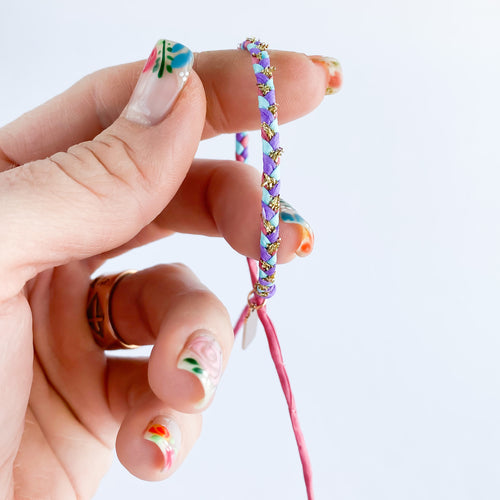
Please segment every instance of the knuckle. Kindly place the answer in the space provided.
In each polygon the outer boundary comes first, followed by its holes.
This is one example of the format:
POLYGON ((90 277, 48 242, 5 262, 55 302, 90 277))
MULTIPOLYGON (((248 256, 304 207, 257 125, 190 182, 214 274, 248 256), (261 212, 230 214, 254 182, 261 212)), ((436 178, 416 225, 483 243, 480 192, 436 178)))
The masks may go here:
POLYGON ((212 85, 206 90, 207 102, 207 121, 211 126, 215 133, 225 133, 231 130, 229 114, 226 108, 226 99, 222 96, 217 85, 212 85))
POLYGON ((188 273, 194 275, 194 273, 189 266, 181 262, 175 262, 177 263, 172 263, 168 265, 173 272, 181 274, 185 274, 188 273))
MULTIPOLYGON (((115 136, 106 134, 106 136, 98 137, 92 141, 87 141, 71 147, 66 154, 54 155, 51 160, 57 160, 60 166, 69 165, 68 156, 78 165, 77 177, 105 197, 125 191, 130 202, 141 205, 140 200, 144 197, 143 194, 149 190, 149 184, 142 174, 135 162, 130 148, 126 142, 115 136), (81 168, 82 164, 85 168, 81 168)), ((69 168, 62 168, 69 174, 69 168)))
POLYGON ((56 153, 47 159, 52 168, 56 168, 80 190, 83 188, 86 192, 91 194, 108 208, 110 202, 121 207, 123 217, 127 217, 130 223, 144 225, 148 220, 146 205, 148 188, 142 176, 127 151, 127 145, 115 138, 105 138, 81 143, 73 146, 64 153, 56 153))
MULTIPOLYGON (((227 108, 227 98, 220 84, 212 79, 203 78, 206 101, 206 121, 211 128, 214 135, 220 133, 231 131, 230 125, 231 121, 227 108)), ((201 75, 206 74, 207 68, 211 67, 214 62, 208 53, 202 52, 196 55, 194 68, 196 72, 201 75)))
POLYGON ((191 277, 195 277, 194 273, 188 266, 183 263, 170 263, 166 264, 159 264, 149 269, 148 272, 161 275, 170 280, 175 279, 185 280, 187 276, 191 277))
POLYGON ((207 289, 197 289, 195 290, 191 290, 188 295, 188 299, 191 304, 193 309, 206 310, 210 310, 218 315, 219 317, 224 319, 229 326, 230 324, 230 316, 225 306, 214 293, 207 289))

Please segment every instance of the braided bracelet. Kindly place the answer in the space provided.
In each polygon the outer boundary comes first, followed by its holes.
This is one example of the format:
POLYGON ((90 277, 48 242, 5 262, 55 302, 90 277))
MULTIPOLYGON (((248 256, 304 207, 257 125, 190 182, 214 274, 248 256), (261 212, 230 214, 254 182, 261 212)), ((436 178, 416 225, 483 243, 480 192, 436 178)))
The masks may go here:
MULTIPOLYGON (((283 151, 279 143, 279 136, 274 83, 272 74, 275 69, 270 63, 269 55, 266 50, 268 46, 254 39, 248 39, 240 45, 241 49, 246 50, 251 54, 258 90, 258 101, 261 120, 261 131, 263 155, 262 194, 261 232, 260 245, 259 277, 255 285, 255 293, 260 297, 269 298, 275 294, 275 277, 278 247, 280 243, 279 232, 280 190, 280 158, 283 151)), ((237 159, 246 157, 238 153, 238 144, 244 145, 241 141, 237 143, 237 159)), ((237 139, 247 140, 246 135, 237 134, 237 139)))
MULTIPOLYGON (((261 131, 263 154, 261 229, 259 271, 257 277, 257 268, 254 261, 247 258, 253 287, 248 299, 248 304, 244 309, 235 327, 235 336, 242 325, 247 326, 256 312, 265 330, 270 350, 288 406, 291 420, 302 464, 308 500, 313 500, 314 496, 312 487, 311 466, 302 432, 299 423, 293 395, 283 360, 275 328, 266 311, 266 300, 274 295, 276 288, 275 284, 277 253, 280 242, 279 233, 280 201, 280 160, 283 150, 280 146, 274 84, 272 74, 276 68, 270 65, 270 59, 267 50, 268 46, 253 38, 248 38, 238 48, 248 51, 251 55, 258 88, 258 102, 261 120, 261 131)), ((246 162, 248 157, 248 134, 245 132, 236 134, 236 157, 238 161, 246 162)))

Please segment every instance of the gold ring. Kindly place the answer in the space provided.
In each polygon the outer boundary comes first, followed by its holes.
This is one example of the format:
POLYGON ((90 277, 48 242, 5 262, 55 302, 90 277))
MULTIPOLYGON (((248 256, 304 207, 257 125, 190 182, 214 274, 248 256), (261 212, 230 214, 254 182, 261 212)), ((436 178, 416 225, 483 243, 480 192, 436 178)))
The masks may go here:
POLYGON ((137 272, 133 270, 128 270, 117 274, 100 276, 93 280, 89 288, 86 312, 89 325, 91 329, 94 340, 103 350, 132 349, 140 346, 126 343, 117 332, 114 326, 111 311, 111 302, 113 294, 118 283, 126 276, 137 272))

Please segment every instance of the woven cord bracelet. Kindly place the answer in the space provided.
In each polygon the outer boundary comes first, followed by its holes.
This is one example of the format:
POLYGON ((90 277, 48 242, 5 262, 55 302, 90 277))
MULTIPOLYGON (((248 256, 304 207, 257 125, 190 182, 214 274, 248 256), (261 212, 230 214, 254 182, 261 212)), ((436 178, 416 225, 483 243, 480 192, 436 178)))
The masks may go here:
MULTIPOLYGON (((272 74, 276 68, 271 66, 267 50, 268 46, 250 37, 238 47, 250 53, 257 82, 258 94, 258 102, 261 119, 261 132, 263 152, 262 195, 260 254, 257 276, 257 264, 252 260, 247 258, 253 287, 248 299, 248 304, 244 309, 234 329, 235 336, 243 325, 247 325, 251 316, 257 314, 265 330, 270 350, 288 406, 292 425, 302 465, 308 500, 313 500, 312 470, 304 438, 299 423, 293 395, 283 359, 275 328, 267 313, 266 300, 274 295, 276 288, 275 284, 277 253, 280 242, 279 233, 280 201, 280 158, 283 151, 279 143, 278 123, 274 84, 272 74)), ((246 162, 248 157, 248 134, 245 132, 236 134, 236 157, 238 161, 246 162)))
POLYGON ((258 102, 261 120, 261 131, 263 155, 262 196, 261 230, 260 247, 259 277, 255 285, 255 293, 260 297, 269 298, 275 294, 275 277, 278 247, 280 243, 279 232, 280 190, 280 158, 283 151, 280 147, 277 114, 278 107, 276 103, 274 83, 272 73, 275 68, 270 65, 270 60, 267 51, 267 45, 253 39, 248 39, 241 44, 240 48, 249 52, 252 57, 253 67, 257 82, 258 94, 258 102))

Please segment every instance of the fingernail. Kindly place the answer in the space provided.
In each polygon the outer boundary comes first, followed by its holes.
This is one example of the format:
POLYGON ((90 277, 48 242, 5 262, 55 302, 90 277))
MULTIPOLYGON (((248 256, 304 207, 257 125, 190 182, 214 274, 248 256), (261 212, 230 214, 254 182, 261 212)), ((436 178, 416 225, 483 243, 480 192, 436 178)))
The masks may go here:
POLYGON ((193 373, 200 381, 204 391, 204 396, 196 405, 197 408, 204 408, 210 401, 214 394, 220 379, 222 372, 222 350, 220 346, 213 336, 209 333, 201 332, 193 335, 188 341, 179 358, 177 368, 193 373))
POLYGON ((171 419, 164 416, 158 416, 149 423, 144 434, 144 439, 153 442, 161 451, 163 458, 161 469, 162 472, 166 470, 170 469, 178 453, 181 442, 181 434, 178 425, 171 419))
POLYGON ((280 217, 281 221, 298 225, 301 231, 301 243, 295 253, 300 257, 308 256, 312 252, 314 244, 314 234, 311 227, 305 219, 298 213, 294 207, 281 198, 280 203, 281 201, 280 217))
POLYGON ((157 124, 165 117, 187 80, 193 65, 194 58, 192 51, 182 44, 166 40, 160 40, 153 49, 143 69, 125 112, 125 117, 130 120, 148 126, 157 124))
POLYGON ((342 72, 342 68, 339 62, 335 59, 330 57, 318 56, 309 56, 314 63, 322 66, 328 71, 329 77, 328 83, 325 92, 326 95, 336 94, 340 89, 342 85, 343 76, 342 72))

